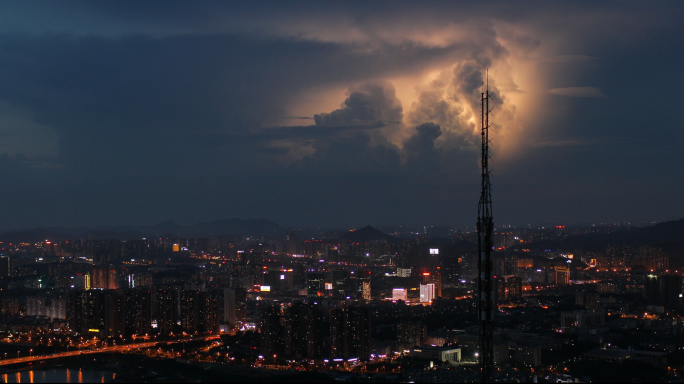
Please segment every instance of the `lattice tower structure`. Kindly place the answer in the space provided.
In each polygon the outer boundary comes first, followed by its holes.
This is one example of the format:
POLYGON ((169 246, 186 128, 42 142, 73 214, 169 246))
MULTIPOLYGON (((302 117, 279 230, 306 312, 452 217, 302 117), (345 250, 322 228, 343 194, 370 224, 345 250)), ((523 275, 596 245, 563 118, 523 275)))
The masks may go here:
POLYGON ((492 254, 493 242, 493 226, 491 189, 489 163, 491 156, 489 151, 491 143, 489 136, 490 126, 489 119, 491 112, 489 105, 490 95, 487 78, 481 98, 481 194, 478 206, 478 221, 477 225, 478 241, 478 300, 478 311, 480 330, 480 338, 479 359, 482 382, 491 382, 494 368, 493 343, 494 289, 492 254))

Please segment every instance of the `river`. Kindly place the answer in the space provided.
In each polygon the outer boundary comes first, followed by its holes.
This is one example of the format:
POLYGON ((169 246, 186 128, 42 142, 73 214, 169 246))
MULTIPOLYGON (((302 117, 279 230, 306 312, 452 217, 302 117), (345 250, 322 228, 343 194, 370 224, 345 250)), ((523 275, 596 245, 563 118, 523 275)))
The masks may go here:
POLYGON ((112 372, 91 370, 71 369, 62 368, 58 369, 50 369, 34 371, 22 371, 15 373, 1 375, 3 383, 50 383, 54 382, 69 383, 104 383, 109 382, 115 378, 116 374, 112 372))

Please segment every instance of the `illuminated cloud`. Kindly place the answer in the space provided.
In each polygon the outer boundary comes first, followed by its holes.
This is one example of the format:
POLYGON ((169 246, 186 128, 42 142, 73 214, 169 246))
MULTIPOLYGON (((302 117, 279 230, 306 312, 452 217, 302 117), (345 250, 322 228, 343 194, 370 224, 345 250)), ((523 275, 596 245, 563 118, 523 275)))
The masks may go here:
POLYGON ((396 93, 393 85, 389 83, 365 83, 353 89, 350 89, 351 93, 341 106, 341 108, 328 113, 315 114, 314 118, 316 125, 337 125, 364 124, 381 122, 386 123, 401 123, 403 118, 403 110, 401 102, 396 96, 396 93))

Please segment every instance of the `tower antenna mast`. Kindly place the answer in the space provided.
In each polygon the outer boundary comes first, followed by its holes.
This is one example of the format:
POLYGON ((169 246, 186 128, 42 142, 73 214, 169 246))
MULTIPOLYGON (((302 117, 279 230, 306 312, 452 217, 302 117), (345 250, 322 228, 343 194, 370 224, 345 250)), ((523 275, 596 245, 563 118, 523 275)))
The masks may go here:
POLYGON ((482 129, 481 136, 481 194, 478 206, 478 221, 477 225, 478 243, 478 314, 480 322, 480 341, 479 360, 482 378, 482 382, 491 382, 494 367, 493 350, 493 319, 494 311, 493 294, 494 287, 491 254, 493 246, 492 236, 493 228, 491 191, 489 163, 490 158, 489 147, 491 143, 489 139, 489 117, 491 113, 488 106, 490 95, 488 88, 488 68, 485 73, 486 78, 484 90, 481 94, 481 125, 482 129))

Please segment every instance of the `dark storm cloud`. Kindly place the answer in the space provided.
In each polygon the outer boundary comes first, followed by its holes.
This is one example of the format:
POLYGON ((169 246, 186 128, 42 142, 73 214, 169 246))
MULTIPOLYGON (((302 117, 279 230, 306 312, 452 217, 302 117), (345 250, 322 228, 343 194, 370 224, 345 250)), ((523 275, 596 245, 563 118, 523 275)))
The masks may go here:
POLYGON ((0 99, 10 107, 0 110, 0 126, 11 124, 5 110, 18 110, 10 136, 25 143, 0 159, 0 172, 9 182, 0 193, 4 206, 2 226, 150 223, 171 218, 192 222, 235 216, 272 218, 286 225, 346 225, 393 222, 471 224, 477 200, 477 127, 483 66, 540 79, 540 89, 526 89, 500 73, 490 85, 495 116, 494 137, 495 207, 500 223, 563 219, 579 221, 662 217, 664 210, 656 201, 676 201, 674 209, 684 213, 675 193, 684 191, 682 181, 671 176, 684 173, 677 89, 684 85, 681 69, 682 5, 671 3, 654 6, 635 2, 429 3, 289 3, 165 2, 164 7, 152 3, 108 2, 4 3, 0 17, 0 99), (328 110, 291 109, 319 93, 349 90, 328 110), (417 86, 415 100, 402 103, 390 79, 419 77, 436 73, 417 86), (496 157, 497 146, 516 138, 518 157, 496 157), (538 103, 516 104, 508 97, 513 93, 537 96, 538 103), (534 115, 529 127, 517 127, 519 114, 534 115), (286 127, 288 116, 304 120, 300 126, 286 127), (35 132, 45 132, 43 142, 32 141, 35 132), (534 63, 522 70, 516 60, 534 63))
POLYGON ((407 165, 425 172, 434 172, 438 170, 440 165, 441 149, 436 147, 435 140, 441 136, 442 132, 439 126, 430 122, 424 123, 415 128, 416 134, 409 138, 404 144, 404 152, 407 165))
POLYGON ((396 147, 391 145, 374 143, 368 133, 360 132, 345 136, 333 138, 329 140, 320 140, 312 143, 315 150, 313 155, 304 157, 301 163, 295 164, 292 171, 301 174, 338 175, 396 174, 401 164, 400 150, 396 147))
MULTIPOLYGON (((150 220, 169 216, 165 211, 185 205, 184 199, 200 199, 209 192, 188 189, 190 184, 222 190, 235 183, 251 183, 250 179, 234 180, 256 171, 279 175, 278 159, 292 150, 265 144, 274 140, 299 141, 317 139, 314 143, 325 169, 347 163, 353 151, 337 152, 323 148, 335 148, 350 139, 348 148, 369 138, 364 134, 348 137, 350 131, 380 128, 401 118, 401 106, 391 92, 378 85, 361 85, 352 98, 369 94, 369 99, 353 103, 347 126, 339 116, 333 126, 293 127, 264 127, 262 121, 285 115, 286 100, 315 84, 357 81, 384 71, 405 71, 411 68, 372 52, 361 52, 339 44, 301 41, 244 38, 239 36, 121 37, 83 37, 63 35, 32 36, 25 34, 6 34, 0 41, 0 98, 14 105, 30 109, 34 120, 55 130, 59 138, 59 155, 44 163, 58 166, 25 173, 27 178, 39 177, 58 191, 42 191, 36 195, 34 206, 46 214, 44 223, 80 224, 150 220), (336 139, 331 137, 341 133, 347 136, 336 139), (362 111, 364 101, 370 109, 362 111), (368 72, 371 65, 379 68, 368 72), (372 64, 357 66, 364 61, 372 64), (336 152, 341 158, 333 159, 336 152)), ((378 146, 361 150, 365 155, 354 159, 358 165, 348 169, 372 169, 394 163, 399 156, 391 146, 378 146)), ((458 54, 459 47, 436 48, 403 45, 388 49, 393 56, 423 56, 428 63, 458 54)), ((9 208, 7 219, 29 226, 32 219, 9 208)), ((200 214, 182 212, 183 216, 199 219, 213 210, 199 207, 200 214)), ((10 189, 5 191, 4 199, 23 201, 23 197, 10 189)), ((225 215, 232 215, 229 202, 219 204, 225 215)), ((311 161, 304 160, 303 170, 311 161)))
POLYGON ((595 87, 568 87, 566 88, 555 88, 548 91, 549 94, 572 97, 578 97, 595 98, 608 97, 600 91, 602 90, 595 87))
MULTIPOLYGON (((191 147, 231 144, 224 132, 241 132, 260 127, 264 121, 285 115, 286 95, 295 96, 314 84, 343 82, 374 75, 353 67, 352 62, 361 61, 377 62, 385 70, 405 70, 383 58, 347 50, 338 44, 254 39, 225 36, 199 36, 156 38, 134 37, 121 38, 73 37, 64 36, 34 37, 23 35, 5 35, 0 42, 0 64, 5 69, 0 76, 0 97, 14 104, 31 109, 36 122, 53 127, 60 133, 61 154, 81 166, 85 156, 90 164, 112 161, 120 153, 126 153, 129 161, 153 161, 160 152, 186 152, 191 147)), ((394 109, 381 112, 380 119, 401 119, 394 109)), ((416 47, 416 55, 430 54, 431 49, 416 47)), ((449 49, 443 49, 441 54, 449 55, 449 49)), ((412 49, 405 46, 400 50, 412 49)))
POLYGON ((379 120, 372 120, 367 122, 359 123, 359 121, 351 121, 334 125, 287 126, 266 127, 252 131, 245 137, 268 141, 283 139, 301 139, 324 138, 348 132, 373 130, 387 126, 386 122, 379 120))

